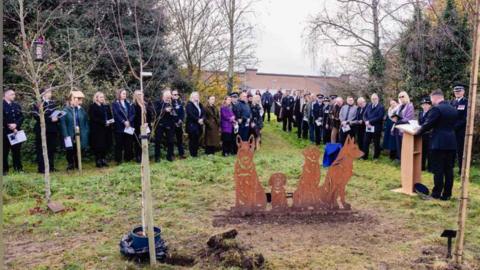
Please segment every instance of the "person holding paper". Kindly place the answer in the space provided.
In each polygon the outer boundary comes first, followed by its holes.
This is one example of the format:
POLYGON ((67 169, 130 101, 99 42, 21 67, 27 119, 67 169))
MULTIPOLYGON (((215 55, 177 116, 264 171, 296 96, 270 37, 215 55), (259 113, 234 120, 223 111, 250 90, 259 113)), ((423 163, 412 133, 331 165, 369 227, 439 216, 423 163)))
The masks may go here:
POLYGON ((80 91, 75 90, 70 93, 68 100, 67 106, 64 107, 65 116, 60 118, 60 128, 66 150, 66 156, 68 164, 67 170, 73 170, 74 168, 78 168, 78 163, 76 151, 76 142, 75 131, 78 126, 79 132, 81 149, 84 150, 89 146, 89 137, 90 129, 87 114, 81 106, 83 102, 84 94, 80 91))
POLYGON ((90 129, 95 132, 91 132, 90 146, 95 157, 96 167, 99 168, 108 166, 106 159, 107 152, 111 149, 112 143, 112 129, 114 122, 112 112, 110 106, 106 102, 105 95, 101 92, 96 92, 93 98, 93 103, 89 106, 90 129))
POLYGON ((357 107, 354 103, 354 101, 353 97, 349 96, 346 101, 347 101, 347 104, 343 105, 340 110, 339 114, 340 122, 341 120, 340 131, 340 143, 343 145, 348 135, 349 136, 354 139, 355 135, 353 125, 357 112, 357 107))
POLYGON ((321 111, 322 122, 322 126, 323 142, 325 144, 329 143, 331 138, 331 127, 329 124, 329 117, 331 110, 334 101, 330 100, 330 98, 329 97, 325 97, 323 101, 323 111, 321 111))
POLYGON ((392 121, 392 117, 398 109, 399 105, 397 101, 395 99, 391 99, 389 103, 389 109, 388 107, 384 128, 383 149, 388 150, 389 152, 389 156, 390 160, 394 160, 397 159, 397 145, 395 140, 395 136, 393 134, 394 122, 392 121))
POLYGON ((274 113, 277 118, 277 122, 281 122, 282 121, 281 116, 282 115, 281 110, 281 104, 283 96, 282 89, 278 90, 277 91, 273 96, 274 106, 274 113))
POLYGON ((432 92, 430 96, 433 106, 430 110, 425 121, 421 126, 419 130, 416 131, 416 135, 422 135, 431 130, 431 141, 430 145, 432 170, 434 175, 434 185, 431 196, 436 199, 449 200, 452 194, 454 172, 453 171, 457 146, 455 131, 455 122, 457 118, 457 110, 448 102, 444 100, 444 93, 439 89, 432 92))
POLYGON ((385 110, 382 104, 379 103, 379 96, 375 93, 371 95, 371 103, 367 107, 365 111, 364 117, 364 121, 366 126, 366 131, 364 145, 363 150, 365 154, 362 158, 366 160, 368 159, 370 145, 373 140, 374 148, 374 153, 373 158, 378 159, 380 155, 381 151, 380 143, 383 124, 383 119, 385 114, 385 110))
POLYGON ((115 160, 119 165, 123 161, 130 162, 133 158, 133 154, 134 126, 135 109, 133 105, 127 100, 127 91, 124 89, 118 89, 116 95, 117 100, 112 104, 112 108, 114 120, 115 134, 115 160))
POLYGON ((154 118, 153 114, 154 114, 152 106, 149 102, 146 102, 144 94, 141 90, 135 90, 133 96, 133 105, 135 112, 135 116, 133 121, 135 132, 135 138, 133 143, 134 149, 135 161, 139 163, 141 162, 142 152, 141 132, 142 112, 142 107, 146 106, 145 107, 145 124, 147 131, 147 136, 151 136, 150 135, 152 128, 151 123, 154 118))
POLYGON ((177 117, 176 112, 172 104, 172 97, 170 89, 165 89, 162 94, 162 100, 155 102, 154 107, 155 114, 156 118, 155 123, 156 130, 155 131, 155 162, 159 162, 160 158, 162 143, 166 142, 167 149, 167 153, 166 157, 168 161, 173 161, 174 146, 175 130, 175 125, 177 122, 177 117))
POLYGON ((331 130, 331 138, 330 142, 332 143, 336 143, 337 142, 339 138, 338 137, 340 129, 341 124, 340 117, 340 111, 344 103, 344 102, 343 98, 339 97, 334 98, 334 103, 330 112, 328 125, 330 126, 331 130))
POLYGON ((454 124, 456 137, 457 141, 457 154, 456 156, 458 164, 459 170, 459 174, 461 174, 462 163, 463 157, 466 126, 468 104, 468 100, 465 97, 465 85, 456 83, 453 90, 455 98, 451 103, 457 111, 457 119, 454 124))
POLYGON ((357 97, 357 112, 354 121, 352 121, 352 127, 353 127, 356 141, 361 151, 362 150, 363 152, 363 144, 365 135, 365 131, 366 127, 364 121, 363 122, 364 115, 366 108, 366 101, 363 97, 359 97, 358 99, 357 97))
POLYGON ((3 105, 3 174, 6 175, 9 170, 8 156, 10 151, 12 152, 13 170, 19 172, 23 170, 21 159, 21 147, 22 143, 11 145, 8 139, 7 135, 14 133, 20 130, 24 119, 21 107, 18 103, 15 102, 16 95, 14 90, 8 89, 4 92, 3 105))
MULTIPOLYGON (((394 113, 397 114, 400 121, 395 122, 395 125, 404 124, 414 119, 414 107, 410 99, 408 94, 404 91, 403 91, 398 94, 399 105, 398 109, 394 113)), ((396 147, 397 159, 400 160, 401 156, 402 141, 403 137, 403 132, 400 130, 394 128, 394 134, 396 143, 396 147)))
MULTIPOLYGON (((186 106, 186 131, 189 137, 189 150, 191 157, 198 157, 199 141, 203 131, 205 112, 203 106, 200 102, 200 97, 198 92, 191 92, 190 99, 186 106)), ((247 94, 243 93, 241 94, 245 94, 245 100, 247 94)))

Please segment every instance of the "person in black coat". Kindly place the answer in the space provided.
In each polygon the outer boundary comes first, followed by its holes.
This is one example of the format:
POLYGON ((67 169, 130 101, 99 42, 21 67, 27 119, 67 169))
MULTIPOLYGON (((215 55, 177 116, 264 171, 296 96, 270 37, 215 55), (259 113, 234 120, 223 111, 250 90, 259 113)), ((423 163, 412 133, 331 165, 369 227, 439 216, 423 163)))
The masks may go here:
POLYGON ((201 136, 203 132, 205 112, 203 106, 200 102, 200 97, 198 92, 191 92, 190 99, 185 108, 186 112, 186 130, 189 137, 189 150, 191 157, 198 157, 199 141, 201 136))
POLYGON ((101 92, 96 92, 93 98, 93 102, 90 106, 88 111, 90 122, 90 130, 92 131, 90 134, 90 145, 93 153, 95 157, 96 167, 100 168, 108 166, 106 156, 112 145, 112 137, 113 117, 112 112, 110 106, 106 103, 105 99, 105 95, 101 92))
POLYGON ((141 162, 142 154, 141 126, 142 120, 142 107, 145 106, 145 122, 144 124, 146 128, 146 132, 148 137, 147 140, 149 139, 151 132, 152 128, 151 124, 154 118, 153 114, 153 109, 150 103, 146 99, 144 93, 140 90, 135 90, 133 96, 133 106, 135 110, 134 123, 133 123, 135 131, 135 136, 133 144, 134 144, 134 149, 135 161, 139 163, 141 162))
POLYGON ((280 116, 283 122, 283 131, 286 131, 291 132, 292 128, 293 120, 293 112, 295 100, 293 96, 291 94, 290 90, 286 90, 286 95, 282 98, 281 105, 281 111, 280 116))
POLYGON ((281 104, 283 96, 282 90, 280 89, 273 95, 274 107, 274 113, 277 118, 277 122, 281 122, 282 121, 281 116, 281 104))
POLYGON ((457 118, 454 125, 457 143, 457 159, 459 170, 459 175, 461 172, 463 157, 464 145, 466 129, 466 122, 467 116, 468 100, 464 97, 465 93, 465 85, 458 84, 454 87, 454 91, 455 99, 451 103, 457 111, 457 118))
POLYGON ((115 124, 114 122, 115 132, 115 159, 117 163, 121 163, 123 160, 127 162, 133 160, 133 148, 134 132, 131 132, 134 126, 135 110, 134 106, 127 100, 127 91, 124 89, 119 89, 117 92, 117 100, 112 104, 112 108, 115 124))
POLYGON ((6 175, 9 170, 8 157, 10 150, 12 153, 13 169, 18 172, 23 170, 21 159, 21 143, 10 145, 7 135, 21 130, 21 126, 24 119, 21 107, 18 103, 14 102, 16 96, 14 90, 9 89, 4 92, 3 105, 3 174, 6 175))
POLYGON ((430 110, 425 121, 416 134, 422 135, 431 130, 431 140, 430 142, 432 169, 434 176, 434 187, 432 191, 432 197, 438 199, 445 200, 449 200, 452 194, 453 182, 453 171, 457 146, 454 126, 457 119, 457 110, 448 102, 444 100, 444 96, 442 90, 435 90, 430 96, 433 106, 430 110))
POLYGON ((322 121, 322 130, 323 144, 325 144, 330 143, 331 137, 331 127, 329 124, 329 116, 331 112, 331 108, 333 107, 332 102, 333 102, 329 97, 325 97, 323 101, 323 110, 319 113, 321 113, 322 121))
POLYGON ((357 100, 357 110, 355 119, 352 124, 352 127, 354 131, 354 135, 356 139, 356 142, 361 150, 363 151, 363 144, 365 135, 365 131, 366 127, 364 122, 363 120, 366 109, 366 102, 364 98, 360 96, 357 100))
POLYGON ((247 95, 244 91, 240 95, 239 100, 237 104, 237 109, 238 115, 237 120, 239 128, 238 134, 239 134, 243 142, 244 141, 248 141, 250 132, 250 123, 252 119, 252 115, 250 106, 248 104, 247 95))
POLYGON ((371 94, 371 102, 366 108, 363 120, 364 120, 366 127, 366 132, 363 147, 363 151, 365 154, 362 159, 368 159, 369 152, 369 148, 372 140, 374 144, 374 153, 373 158, 375 159, 379 158, 381 151, 380 143, 381 135, 383 127, 383 119, 385 114, 385 110, 383 105, 379 103, 379 98, 377 94, 371 94))
POLYGON ((265 120, 265 116, 267 116, 268 122, 270 122, 270 118, 271 108, 274 102, 273 96, 272 95, 269 90, 268 88, 261 96, 261 100, 263 109, 264 109, 263 120, 265 120))
POLYGON ((185 120, 185 107, 183 102, 177 90, 173 90, 172 93, 172 104, 176 113, 177 117, 177 121, 175 125, 175 132, 176 142, 178 150, 178 154, 180 159, 185 159, 185 155, 183 143, 183 124, 185 120))
MULTIPOLYGON (((426 170, 431 171, 430 152, 430 142, 431 132, 425 132, 422 136, 422 170, 426 170)), ((422 99, 421 104, 422 110, 419 114, 419 124, 422 125, 425 123, 427 118, 428 118, 428 114, 432 106, 432 104, 430 98, 431 97, 427 97, 422 99)))
POLYGON ((297 137, 299 140, 302 136, 302 131, 303 111, 302 112, 303 104, 304 103, 301 94, 297 90, 296 93, 294 97, 293 114, 295 125, 297 128, 297 137))
MULTIPOLYGON (((59 138, 58 134, 59 131, 58 127, 59 121, 58 117, 51 117, 53 112, 58 109, 55 101, 51 100, 52 97, 52 93, 51 89, 41 89, 40 92, 43 102, 42 106, 44 111, 46 133, 47 149, 49 164, 49 168, 50 172, 56 171, 54 164, 55 154, 59 138)), ((40 119, 39 110, 40 112, 39 104, 34 103, 32 110, 33 116, 36 121, 34 128, 35 136, 35 140, 37 168, 38 173, 45 173, 45 168, 42 148, 41 135, 40 119)))
POLYGON ((163 139, 166 143, 167 149, 167 155, 166 157, 168 161, 173 161, 174 144, 175 134, 175 125, 177 122, 177 117, 176 112, 172 104, 172 96, 170 90, 164 90, 162 96, 162 100, 155 102, 154 107, 156 117, 155 146, 155 160, 156 162, 160 161, 160 156, 162 141, 163 139))

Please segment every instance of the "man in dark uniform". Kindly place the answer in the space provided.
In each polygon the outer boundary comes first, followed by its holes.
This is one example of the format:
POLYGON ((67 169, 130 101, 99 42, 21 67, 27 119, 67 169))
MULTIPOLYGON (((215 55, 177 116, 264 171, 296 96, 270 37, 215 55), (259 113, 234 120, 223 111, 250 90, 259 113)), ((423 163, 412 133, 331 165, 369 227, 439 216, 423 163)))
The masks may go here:
MULTIPOLYGON (((236 141, 236 139, 239 134, 239 130, 238 121, 241 117, 240 113, 239 102, 238 97, 239 99, 239 94, 236 92, 234 92, 230 94, 232 101, 232 111, 235 117, 236 124, 234 124, 234 132, 233 130, 234 141, 236 141)), ((233 143, 233 153, 236 154, 238 150, 238 147, 236 143, 233 143)))
MULTIPOLYGON (((59 140, 58 131, 59 131, 58 126, 59 122, 57 117, 52 117, 52 113, 57 109, 56 103, 51 99, 52 95, 51 89, 41 89, 40 92, 43 102, 43 106, 46 128, 46 134, 47 148, 50 172, 55 171, 54 160, 56 149, 58 138, 59 140)), ((40 174, 45 172, 43 153, 42 151, 41 132, 40 123, 39 108, 39 104, 34 103, 32 111, 33 111, 33 116, 36 121, 34 129, 36 138, 35 137, 35 141, 37 160, 37 170, 40 174)))
POLYGON ((160 154, 162 139, 166 139, 167 151, 167 161, 173 161, 174 144, 175 130, 175 125, 178 121, 175 110, 172 104, 172 95, 170 90, 165 90, 162 95, 162 100, 155 102, 154 106, 156 114, 156 121, 155 144, 155 152, 154 156, 156 162, 160 161, 160 154))
POLYGON ((175 132, 176 142, 178 150, 178 154, 180 159, 185 159, 185 156, 183 142, 183 125, 185 118, 185 108, 183 102, 180 97, 178 90, 173 90, 172 93, 172 104, 176 113, 176 118, 177 122, 175 124, 175 132))
POLYGON ((18 172, 23 170, 21 159, 21 143, 10 145, 7 135, 21 130, 21 126, 24 120, 21 108, 19 104, 14 102, 16 96, 14 90, 9 89, 4 92, 3 105, 3 174, 6 175, 9 170, 8 157, 10 150, 12 151, 13 169, 18 172))
POLYGON ((375 93, 371 95, 371 103, 367 107, 364 114, 364 120, 366 127, 366 132, 365 136, 363 149, 362 149, 365 154, 362 159, 368 159, 370 142, 371 143, 373 139, 374 146, 374 153, 373 158, 378 159, 380 155, 381 150, 380 145, 381 134, 383 127, 383 119, 385 114, 385 110, 382 104, 379 103, 379 96, 375 93))
POLYGON ((355 135, 356 141, 356 142, 361 150, 363 151, 363 144, 365 135, 365 131, 366 127, 364 121, 363 122, 364 115, 366 108, 366 102, 364 98, 360 96, 357 100, 357 110, 355 119, 353 123, 353 127, 355 135))
POLYGON ((282 114, 281 112, 281 117, 283 121, 283 131, 286 131, 291 132, 292 128, 293 118, 293 108, 295 100, 293 96, 291 95, 291 91, 287 89, 286 94, 282 99, 281 106, 282 114))
POLYGON ((465 93, 465 86, 461 84, 456 84, 453 89, 455 98, 451 103, 457 111, 457 118, 454 124, 455 133, 457 142, 457 159, 459 170, 459 175, 461 172, 463 157, 464 144, 466 129, 467 110, 468 106, 468 100, 464 97, 465 93))
POLYGON ((313 103, 312 116, 311 115, 312 120, 313 130, 314 134, 311 136, 316 145, 320 145, 322 140, 324 122, 323 121, 323 115, 324 105, 323 103, 324 97, 322 94, 318 94, 316 99, 313 103))
POLYGON ((274 113, 277 118, 277 122, 280 122, 281 120, 281 105, 283 94, 281 89, 275 93, 273 97, 274 103, 274 113))
POLYGON ((269 90, 268 88, 262 95, 261 98, 262 105, 264 110, 263 119, 264 121, 266 115, 269 123, 270 121, 271 107, 272 107, 274 100, 272 95, 269 90))
POLYGON ((329 97, 325 97, 323 101, 323 111, 321 111, 322 124, 321 129, 322 127, 323 143, 324 144, 330 143, 331 135, 331 127, 330 127, 328 122, 329 120, 329 116, 331 112, 331 107, 332 107, 330 98, 329 97))
POLYGON ((457 118, 457 113, 454 107, 448 102, 444 100, 444 96, 442 90, 435 90, 430 96, 433 106, 430 110, 424 123, 415 134, 422 135, 431 130, 431 154, 432 168, 434 176, 434 187, 432 191, 432 197, 438 199, 445 200, 449 200, 452 194, 453 180, 453 171, 457 146, 454 125, 457 118))
MULTIPOLYGON (((426 170, 431 171, 430 152, 430 142, 431 132, 425 132, 422 136, 422 170, 426 170)), ((432 101, 431 103, 430 97, 426 97, 421 100, 421 104, 422 110, 419 114, 419 124, 422 125, 425 123, 428 116, 428 114, 432 106, 432 101)))
POLYGON ((302 131, 302 120, 303 122, 302 106, 303 104, 301 95, 298 90, 297 92, 296 90, 294 97, 293 113, 294 123, 294 124, 297 128, 297 138, 301 139, 302 131))

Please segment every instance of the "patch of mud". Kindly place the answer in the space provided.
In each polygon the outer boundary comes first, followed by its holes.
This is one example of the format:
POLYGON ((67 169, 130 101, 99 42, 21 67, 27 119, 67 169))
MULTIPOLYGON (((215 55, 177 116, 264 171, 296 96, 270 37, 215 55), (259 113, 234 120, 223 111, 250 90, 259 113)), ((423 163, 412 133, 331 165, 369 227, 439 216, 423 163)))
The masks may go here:
POLYGON ((447 248, 444 246, 430 246, 422 248, 421 252, 421 256, 414 260, 411 265, 411 269, 418 270, 471 270, 480 269, 480 266, 476 266, 466 264, 462 265, 459 265, 450 260, 446 258, 447 254, 447 248))

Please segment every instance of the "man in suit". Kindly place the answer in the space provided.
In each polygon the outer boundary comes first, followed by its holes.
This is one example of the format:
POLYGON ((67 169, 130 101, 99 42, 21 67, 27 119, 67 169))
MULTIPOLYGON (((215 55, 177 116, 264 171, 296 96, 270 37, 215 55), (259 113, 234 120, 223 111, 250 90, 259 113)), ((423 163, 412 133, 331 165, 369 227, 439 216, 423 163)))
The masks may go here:
POLYGON ((300 91, 296 91, 294 96, 293 115, 294 120, 297 128, 297 136, 300 140, 302 133, 302 127, 303 115, 302 111, 303 103, 303 99, 300 93, 300 91))
POLYGON ((461 174, 463 155, 465 137, 468 101, 465 97, 465 86, 461 84, 458 84, 454 86, 453 92, 454 90, 455 99, 451 103, 457 111, 457 118, 454 124, 455 133, 456 137, 457 145, 457 159, 459 170, 459 174, 461 174))
MULTIPOLYGON (((422 170, 426 170, 431 171, 430 150, 430 142, 431 132, 425 132, 422 136, 422 170)), ((425 123, 428 116, 428 114, 432 106, 432 101, 431 103, 430 97, 426 97, 421 100, 421 106, 422 110, 419 114, 419 124, 422 125, 425 123)))
POLYGON ((280 89, 275 93, 273 97, 274 105, 274 114, 275 114, 277 118, 277 122, 278 122, 282 121, 281 116, 281 104, 283 96, 282 90, 280 89))
POLYGON ((348 136, 354 138, 355 134, 353 126, 353 124, 356 118, 358 109, 356 105, 353 97, 349 96, 348 98, 347 96, 346 104, 341 107, 339 117, 341 122, 340 129, 340 141, 343 146, 348 136))
POLYGON ((374 153, 373 158, 378 159, 380 155, 381 150, 380 145, 381 134, 383 126, 383 119, 385 114, 385 110, 382 104, 379 103, 379 96, 375 93, 371 95, 371 103, 367 107, 365 111, 363 120, 365 121, 366 131, 363 149, 364 153, 363 159, 367 160, 369 153, 369 148, 372 140, 374 144, 374 153))
POLYGON ((365 129, 366 127, 364 121, 363 122, 364 115, 366 108, 366 102, 364 98, 360 96, 357 100, 357 110, 355 119, 352 124, 354 131, 356 142, 361 150, 363 151, 363 145, 365 133, 365 129))
POLYGON ((457 119, 457 111, 450 103, 444 100, 444 96, 442 90, 434 90, 430 96, 433 106, 428 113, 427 118, 416 134, 422 135, 431 130, 431 154, 432 168, 434 176, 434 187, 432 191, 432 197, 438 199, 445 200, 449 200, 452 194, 453 180, 453 170, 455 161, 455 157, 457 145, 454 126, 457 119))
MULTIPOLYGON (((45 121, 47 148, 49 164, 49 168, 50 172, 55 171, 54 161, 57 144, 59 127, 58 128, 59 120, 57 117, 51 117, 52 113, 57 109, 57 105, 52 99, 52 92, 50 88, 46 89, 41 89, 40 92, 42 99, 45 121)), ((33 116, 36 121, 34 129, 35 133, 35 141, 37 160, 37 169, 38 173, 44 173, 45 171, 43 154, 42 147, 41 137, 40 118, 40 108, 39 104, 35 103, 32 108, 33 116)))
POLYGON ((291 95, 291 91, 287 89, 286 94, 282 99, 281 104, 281 117, 283 121, 283 131, 286 131, 291 132, 292 128, 293 118, 293 108, 295 100, 293 96, 291 95))
POLYGON ((323 142, 325 144, 330 143, 331 133, 331 127, 329 124, 329 114, 330 116, 332 106, 333 106, 329 97, 325 97, 323 101, 323 109, 320 113, 320 117, 322 118, 322 123, 323 123, 321 127, 322 128, 323 142))
POLYGON ((8 139, 7 135, 14 133, 20 130, 24 119, 23 115, 22 110, 19 104, 15 102, 16 95, 14 90, 9 89, 4 92, 3 105, 3 170, 3 174, 6 175, 9 170, 8 158, 10 150, 12 153, 13 169, 18 172, 23 170, 21 159, 21 143, 11 145, 8 139))
POLYGON ((316 145, 320 145, 322 141, 323 135, 323 128, 325 124, 324 119, 324 95, 320 94, 318 94, 315 102, 313 105, 313 112, 312 118, 314 129, 314 134, 313 138, 316 145))
POLYGON ((266 89, 266 91, 262 94, 261 99, 262 105, 264 110, 263 119, 264 121, 266 115, 269 123, 270 121, 271 107, 272 107, 274 100, 272 95, 269 90, 270 89, 266 89))
POLYGON ((243 142, 244 141, 248 141, 249 137, 249 134, 251 118, 252 114, 251 113, 251 109, 248 103, 247 93, 243 92, 240 95, 238 104, 237 105, 238 113, 238 117, 237 121, 239 126, 239 134, 243 142))
POLYGON ((176 113, 175 134, 177 147, 178 149, 178 154, 180 159, 186 159, 185 155, 183 143, 183 124, 185 120, 185 109, 184 104, 180 97, 178 90, 173 90, 172 93, 172 104, 176 113))

